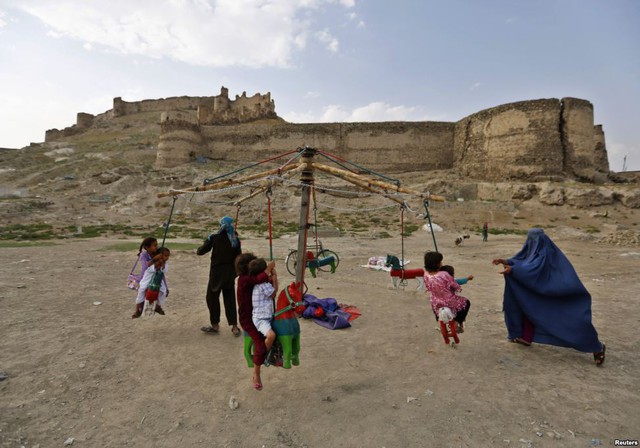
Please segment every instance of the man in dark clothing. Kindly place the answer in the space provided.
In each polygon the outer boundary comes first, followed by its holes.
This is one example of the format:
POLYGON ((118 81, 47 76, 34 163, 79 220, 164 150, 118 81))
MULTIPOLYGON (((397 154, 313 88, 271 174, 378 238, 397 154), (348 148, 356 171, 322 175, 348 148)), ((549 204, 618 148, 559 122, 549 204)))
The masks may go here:
POLYGON ((200 329, 208 333, 215 333, 219 332, 220 310, 220 295, 222 291, 226 318, 235 336, 240 336, 240 330, 237 325, 237 317, 234 284, 236 275, 234 264, 235 259, 241 252, 241 245, 233 225, 233 219, 227 216, 220 220, 220 228, 217 233, 211 234, 197 250, 197 255, 203 255, 211 251, 211 263, 206 297, 206 301, 209 312, 210 326, 205 326, 200 329))

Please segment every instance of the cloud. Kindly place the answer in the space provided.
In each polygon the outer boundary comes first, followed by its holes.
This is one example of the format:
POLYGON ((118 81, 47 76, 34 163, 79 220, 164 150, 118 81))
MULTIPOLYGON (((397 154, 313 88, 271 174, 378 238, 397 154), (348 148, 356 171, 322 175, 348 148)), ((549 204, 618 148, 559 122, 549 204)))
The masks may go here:
POLYGON ((471 86, 469 90, 474 90, 481 86, 482 84, 478 82, 475 83, 471 86))
POLYGON ((418 115, 416 107, 398 106, 392 106, 383 102, 373 102, 365 106, 354 109, 346 121, 364 121, 404 121, 409 120, 418 115))
POLYGON ((310 91, 304 94, 303 99, 315 99, 321 96, 320 95, 318 92, 310 91))
POLYGON ((316 37, 317 37, 319 41, 325 44, 326 49, 333 53, 337 53, 339 45, 338 39, 334 38, 326 27, 325 29, 316 33, 316 37))
POLYGON ((320 0, 274 0, 268 1, 246 0, 111 0, 107 2, 88 2, 80 0, 22 0, 17 7, 41 20, 50 28, 50 35, 74 39, 95 50, 113 51, 127 55, 140 55, 152 58, 169 58, 195 65, 221 67, 239 66, 258 67, 288 67, 295 51, 305 48, 309 36, 315 36, 332 52, 338 52, 339 42, 327 29, 313 31, 313 14, 323 5, 349 9, 355 6, 355 0, 320 0))
POLYGON ((394 121, 419 121, 442 120, 442 117, 436 117, 427 115, 423 110, 417 107, 403 106, 393 106, 383 102, 372 102, 364 106, 354 108, 350 110, 341 105, 332 105, 326 106, 320 114, 309 111, 301 113, 293 112, 282 113, 282 117, 289 122, 300 123, 321 123, 344 122, 371 122, 394 121))
MULTIPOLYGON (((355 12, 351 12, 347 14, 347 16, 349 20, 354 21, 358 18, 358 16, 355 12)), ((357 27, 360 28, 364 28, 365 26, 365 22, 362 20, 358 20, 357 27)))
POLYGON ((339 43, 337 39, 331 35, 328 29, 324 29, 316 33, 316 37, 317 37, 319 41, 325 44, 327 49, 332 52, 335 53, 338 51, 339 43))
POLYGON ((4 13, 1 9, 0 12, 0 28, 2 28, 6 26, 7 24, 6 20, 4 18, 6 17, 6 13, 4 13))
POLYGON ((517 18, 515 17, 510 17, 505 20, 505 24, 511 24, 517 21, 517 18))

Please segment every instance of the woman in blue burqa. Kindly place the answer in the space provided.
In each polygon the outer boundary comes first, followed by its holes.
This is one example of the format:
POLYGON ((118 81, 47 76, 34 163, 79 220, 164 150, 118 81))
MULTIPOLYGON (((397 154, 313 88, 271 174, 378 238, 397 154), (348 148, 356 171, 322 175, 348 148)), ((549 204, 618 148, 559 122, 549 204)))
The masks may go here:
POLYGON ((593 352, 596 365, 601 366, 605 359, 605 345, 599 341, 597 333, 592 323, 591 296, 582 283, 571 263, 563 253, 545 233, 541 228, 531 228, 528 233, 526 242, 520 251, 510 259, 493 259, 493 265, 503 264, 505 283, 503 308, 509 341, 529 346, 533 342, 571 348, 584 352, 593 352))

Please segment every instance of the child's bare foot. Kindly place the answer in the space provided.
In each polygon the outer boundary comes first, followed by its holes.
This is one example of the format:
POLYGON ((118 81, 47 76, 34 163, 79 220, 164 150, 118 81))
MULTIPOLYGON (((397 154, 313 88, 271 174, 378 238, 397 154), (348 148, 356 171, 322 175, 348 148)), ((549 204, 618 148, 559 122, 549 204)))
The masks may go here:
POLYGON ((463 324, 457 323, 456 324, 456 332, 459 334, 464 333, 464 328, 463 324))
POLYGON ((253 378, 253 387, 257 390, 262 390, 263 386, 262 387, 261 378, 258 376, 254 375, 253 378))

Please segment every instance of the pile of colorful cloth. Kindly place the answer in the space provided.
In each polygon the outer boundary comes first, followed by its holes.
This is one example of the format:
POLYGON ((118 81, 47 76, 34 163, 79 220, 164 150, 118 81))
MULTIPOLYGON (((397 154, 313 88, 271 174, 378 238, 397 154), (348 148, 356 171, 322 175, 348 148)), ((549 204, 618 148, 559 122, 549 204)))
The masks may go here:
POLYGON ((339 304, 335 298, 326 298, 320 299, 315 296, 306 293, 303 299, 305 310, 302 315, 303 318, 311 319, 319 325, 329 329, 338 329, 347 328, 351 326, 350 322, 362 314, 357 307, 351 305, 339 304))

